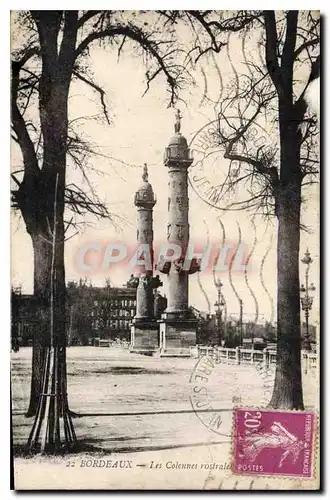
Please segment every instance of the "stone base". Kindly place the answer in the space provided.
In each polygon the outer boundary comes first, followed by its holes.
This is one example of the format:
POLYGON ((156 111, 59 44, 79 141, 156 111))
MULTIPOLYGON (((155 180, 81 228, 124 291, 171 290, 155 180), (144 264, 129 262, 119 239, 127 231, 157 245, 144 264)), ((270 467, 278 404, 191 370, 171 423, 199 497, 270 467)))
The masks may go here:
POLYGON ((191 347, 196 347, 196 332, 197 322, 193 319, 187 319, 175 318, 173 314, 164 313, 162 320, 159 320, 160 326, 160 357, 191 357, 191 347))
POLYGON ((131 326, 131 339, 130 352, 148 355, 152 355, 159 350, 159 327, 158 323, 154 321, 140 320, 136 320, 134 319, 131 326))

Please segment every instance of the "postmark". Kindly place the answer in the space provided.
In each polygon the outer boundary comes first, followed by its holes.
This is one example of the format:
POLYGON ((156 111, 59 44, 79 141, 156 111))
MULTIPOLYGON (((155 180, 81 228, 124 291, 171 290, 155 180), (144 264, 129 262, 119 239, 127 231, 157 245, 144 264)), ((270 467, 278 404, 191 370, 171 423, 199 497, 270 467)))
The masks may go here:
MULTIPOLYGON (((217 353, 217 348, 208 348, 208 353, 200 357, 195 366, 191 374, 189 381, 189 397, 191 406, 196 416, 201 423, 212 432, 227 438, 232 439, 234 429, 232 424, 233 420, 233 409, 236 407, 243 407, 248 405, 248 400, 241 384, 244 377, 248 372, 253 377, 261 378, 260 395, 261 406, 265 406, 268 402, 264 393, 266 387, 263 378, 264 373, 262 369, 256 370, 251 366, 247 364, 239 365, 238 360, 239 352, 233 348, 230 352, 230 356, 224 364, 217 353), (234 365, 236 368, 233 372, 234 365)), ((274 379, 274 370, 264 372, 273 379, 274 379)))
POLYGON ((301 477, 313 478, 313 465, 314 455, 313 451, 316 422, 316 413, 305 411, 282 411, 236 408, 234 412, 233 445, 233 454, 232 471, 236 474, 301 477))
POLYGON ((215 356, 203 356, 197 363, 190 377, 190 403, 197 417, 201 422, 205 426, 212 431, 223 436, 224 435, 230 437, 230 429, 224 432, 223 417, 224 410, 216 408, 216 403, 214 400, 214 396, 212 397, 210 381, 216 372, 217 360, 215 356))
POLYGON ((236 210, 240 208, 242 201, 238 195, 238 188, 242 179, 243 185, 247 177, 249 167, 244 162, 225 159, 226 147, 227 142, 234 137, 233 130, 240 130, 247 126, 243 140, 235 146, 235 151, 245 156, 266 154, 272 150, 273 131, 266 129, 266 123, 254 121, 249 127, 247 119, 233 115, 227 116, 223 121, 219 115, 214 119, 209 121, 193 134, 189 146, 193 153, 194 161, 190 169, 188 178, 190 186, 201 200, 209 206, 221 211, 236 210), (219 137, 227 136, 225 143, 219 137))

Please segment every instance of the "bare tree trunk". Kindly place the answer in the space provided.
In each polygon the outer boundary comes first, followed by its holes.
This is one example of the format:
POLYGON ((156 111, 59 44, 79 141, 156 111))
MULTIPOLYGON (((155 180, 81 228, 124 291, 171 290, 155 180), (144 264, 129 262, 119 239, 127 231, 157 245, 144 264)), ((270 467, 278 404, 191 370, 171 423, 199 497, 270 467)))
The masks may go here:
MULTIPOLYGON (((29 406, 25 417, 35 416, 38 405, 41 388, 46 349, 49 344, 50 318, 50 282, 51 268, 52 248, 51 233, 37 229, 32 232, 30 228, 30 232, 33 245, 34 261, 34 293, 37 321, 37 326, 33 336, 32 359, 32 370, 30 396, 29 406)), ((66 346, 66 332, 65 328, 66 314, 66 296, 65 281, 64 258, 64 226, 63 221, 58 221, 59 244, 57 245, 55 258, 57 291, 55 307, 55 315, 58 326, 56 335, 58 345, 66 346)), ((43 196, 48 196, 51 201, 52 197, 53 186, 49 185, 49 194, 46 188, 43 196)), ((45 227, 48 225, 45 219, 45 227)))
MULTIPOLYGON (((77 11, 66 11, 62 42, 59 51, 58 38, 63 11, 32 11, 32 15, 37 25, 41 47, 42 67, 39 88, 39 106, 41 127, 43 138, 43 167, 38 176, 38 183, 33 185, 34 191, 33 213, 27 213, 25 218, 28 230, 32 238, 34 251, 35 275, 35 293, 40 315, 40 327, 35 334, 33 348, 31 394, 28 415, 34 415, 38 406, 42 382, 45 353, 50 344, 50 282, 52 263, 52 252, 54 251, 55 286, 54 309, 54 345, 61 347, 59 356, 63 356, 63 360, 58 364, 62 367, 60 377, 66 383, 65 351, 66 343, 66 295, 64 261, 64 200, 68 119, 68 95, 75 55, 75 45, 77 29, 77 11), (52 232, 54 225, 54 216, 57 234, 55 250, 52 247, 52 232), (56 184, 57 209, 54 215, 54 204, 55 186, 56 184), (34 220, 38 224, 29 224, 29 219, 34 220)), ((66 387, 62 390, 66 392, 66 387)))
MULTIPOLYGON (((38 405, 41 390, 42 378, 46 349, 49 344, 50 318, 50 280, 52 249, 51 235, 40 233, 32 236, 34 259, 34 293, 37 321, 37 326, 33 336, 32 361, 32 370, 30 396, 29 406, 25 417, 35 416, 38 405)), ((55 306, 55 315, 58 326, 56 337, 58 345, 65 346, 66 342, 65 328, 66 310, 65 300, 66 300, 65 280, 64 261, 64 245, 61 241, 56 250, 56 256, 57 294, 55 306)), ((63 223, 58 223, 59 230, 62 240, 64 237, 64 230, 63 223)))
MULTIPOLYGON (((65 326, 66 322, 65 307, 66 299, 64 257, 64 244, 63 201, 59 201, 60 208, 57 212, 58 187, 59 179, 64 177, 58 173, 56 177, 52 238, 52 256, 50 270, 50 326, 42 377, 42 387, 35 419, 28 440, 28 449, 31 451, 55 453, 63 449, 72 448, 76 441, 76 437, 68 405, 67 392, 66 363, 66 335, 65 326)), ((57 158, 60 160, 61 152, 61 147, 57 158)), ((66 167, 63 163, 63 172, 66 167)), ((54 163, 58 167, 60 163, 54 163)))
POLYGON ((303 409, 303 401, 301 371, 301 351, 299 277, 300 214, 301 198, 301 185, 302 179, 300 169, 300 133, 297 129, 297 121, 290 119, 289 109, 284 109, 282 115, 280 110, 281 154, 281 179, 276 199, 278 223, 277 261, 278 275, 277 280, 278 284, 277 323, 277 361, 274 388, 270 406, 274 408, 297 409, 303 409))
POLYGON ((33 249, 34 255, 34 293, 37 321, 37 327, 33 334, 32 361, 32 370, 30 396, 29 407, 26 416, 30 417, 36 414, 41 389, 42 377, 47 341, 49 334, 49 302, 51 253, 52 252, 50 235, 38 233, 32 236, 33 249))
MULTIPOLYGON (((277 254, 278 280, 277 347, 277 363, 274 390, 270 406, 276 408, 303 409, 302 383, 301 376, 301 349, 300 326, 299 279, 299 245, 300 231, 299 224, 293 224, 290 218, 290 213, 286 213, 284 202, 280 210, 281 214, 278 221, 278 250, 277 254)), ((299 209, 299 207, 293 207, 291 202, 288 210, 299 209)))

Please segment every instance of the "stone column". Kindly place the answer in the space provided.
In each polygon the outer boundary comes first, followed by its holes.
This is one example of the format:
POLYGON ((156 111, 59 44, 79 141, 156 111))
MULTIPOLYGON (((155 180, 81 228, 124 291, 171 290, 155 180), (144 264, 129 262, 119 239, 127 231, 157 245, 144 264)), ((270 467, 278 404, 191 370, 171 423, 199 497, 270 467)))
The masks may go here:
MULTIPOLYGON (((139 284, 137 289, 136 308, 136 318, 143 319, 153 319, 153 296, 152 281, 148 278, 152 278, 153 273, 153 215, 152 208, 148 207, 138 206, 137 227, 137 241, 138 247, 141 245, 149 245, 150 265, 151 269, 143 269, 142 265, 138 272, 139 284)), ((145 265, 149 264, 147 261, 145 265)))
MULTIPOLYGON (((184 253, 189 241, 188 204, 188 191, 187 170, 186 166, 178 168, 172 165, 169 169, 169 208, 168 241, 171 243, 178 244, 184 253)), ((173 313, 186 313, 188 309, 188 271, 183 271, 179 262, 171 266, 168 277, 169 294, 167 311, 173 313)))
POLYGON ((131 326, 131 351, 150 355, 159 349, 159 328, 158 324, 154 318, 154 303, 153 290, 156 280, 153 276, 153 208, 156 202, 152 187, 148 180, 148 174, 147 167, 145 164, 142 178, 143 182, 135 195, 134 203, 137 208, 137 245, 138 249, 142 245, 147 254, 144 266, 138 267, 137 275, 138 281, 136 300, 136 313, 131 326))
POLYGON ((188 168, 193 162, 185 137, 180 133, 181 123, 181 117, 179 111, 176 116, 175 133, 165 151, 164 164, 168 167, 169 183, 168 216, 167 239, 169 243, 176 244, 181 248, 181 257, 174 262, 170 261, 161 263, 159 270, 168 274, 168 306, 162 317, 160 324, 161 343, 160 350, 162 356, 190 356, 190 347, 196 345, 196 331, 197 321, 190 315, 188 304, 188 275, 197 271, 197 267, 194 269, 192 264, 189 269, 183 269, 185 255, 189 241, 189 209, 188 186, 188 168))

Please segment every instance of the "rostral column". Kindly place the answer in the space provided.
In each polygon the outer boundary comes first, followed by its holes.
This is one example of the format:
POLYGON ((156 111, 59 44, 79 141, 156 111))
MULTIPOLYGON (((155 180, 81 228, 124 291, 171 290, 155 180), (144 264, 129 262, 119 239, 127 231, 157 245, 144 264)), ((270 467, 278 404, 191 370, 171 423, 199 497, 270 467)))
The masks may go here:
POLYGON ((154 317, 154 300, 153 293, 154 289, 162 285, 158 276, 153 277, 153 208, 156 203, 156 199, 151 185, 148 181, 148 171, 147 166, 145 163, 142 178, 143 182, 135 194, 134 204, 137 208, 137 241, 138 245, 148 249, 147 253, 150 258, 150 262, 148 262, 148 258, 138 271, 136 279, 138 283, 136 297, 136 314, 131 325, 131 352, 137 352, 145 354, 152 354, 159 349, 159 329, 158 324, 154 317))
POLYGON ((188 306, 188 294, 189 274, 196 272, 200 267, 194 258, 187 270, 184 264, 185 256, 189 241, 189 208, 188 185, 188 169, 193 161, 186 139, 181 133, 181 118, 180 111, 176 111, 175 134, 170 141, 168 146, 165 150, 164 161, 165 166, 168 167, 169 179, 168 217, 167 238, 168 243, 178 245, 181 249, 181 257, 173 261, 165 259, 156 266, 162 272, 168 275, 168 305, 160 321, 160 352, 162 356, 190 356, 190 347, 196 346, 196 321, 188 306))

